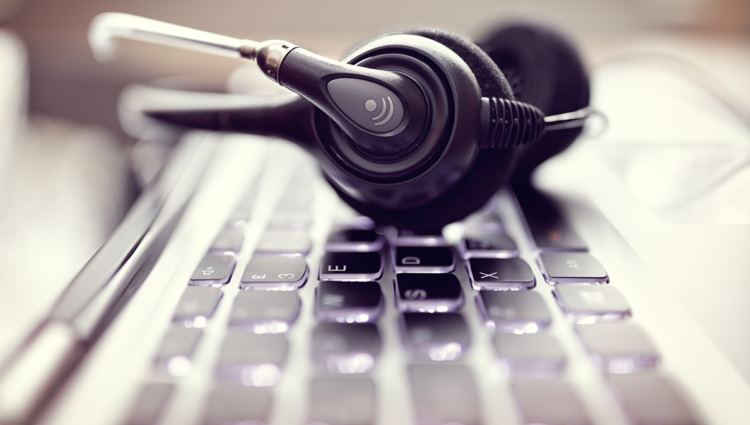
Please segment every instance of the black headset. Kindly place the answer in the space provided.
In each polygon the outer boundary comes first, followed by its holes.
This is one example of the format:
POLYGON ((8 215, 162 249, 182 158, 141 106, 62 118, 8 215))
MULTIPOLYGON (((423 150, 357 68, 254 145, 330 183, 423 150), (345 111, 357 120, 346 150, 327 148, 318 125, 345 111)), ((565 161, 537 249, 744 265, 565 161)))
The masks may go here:
POLYGON ((514 24, 499 28, 477 43, 438 29, 420 29, 383 35, 359 45, 340 62, 329 60, 283 41, 270 41, 237 46, 240 56, 256 61, 267 77, 296 93, 262 98, 252 96, 209 104, 181 103, 179 95, 171 101, 165 101, 165 93, 138 87, 143 114, 161 121, 193 128, 240 132, 280 137, 302 146, 316 157, 326 178, 343 200, 378 223, 428 232, 435 231, 480 209, 505 183, 527 181, 532 170, 544 160, 566 149, 582 131, 580 125, 567 122, 552 124, 551 115, 580 121, 589 105, 589 83, 583 65, 571 43, 549 28, 525 24, 514 24))

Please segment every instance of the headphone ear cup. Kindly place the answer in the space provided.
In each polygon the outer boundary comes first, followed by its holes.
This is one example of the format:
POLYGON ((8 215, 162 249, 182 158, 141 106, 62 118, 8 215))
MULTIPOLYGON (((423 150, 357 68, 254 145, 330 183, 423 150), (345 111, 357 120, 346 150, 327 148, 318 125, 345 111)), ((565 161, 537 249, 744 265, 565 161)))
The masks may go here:
MULTIPOLYGON (((440 197, 424 205, 406 210, 386 210, 363 204, 337 189, 340 196, 355 209, 379 222, 428 233, 439 233, 444 225, 460 220, 484 206, 503 184, 508 183, 520 148, 492 149, 480 151, 474 165, 463 178, 440 197)), ((513 99, 513 94, 511 88, 500 70, 490 57, 474 43, 457 35, 443 30, 427 28, 407 31, 404 33, 420 36, 434 40, 449 48, 464 60, 475 76, 483 96, 513 99)))
MULTIPOLYGON (((564 37, 548 28, 530 24, 513 24, 497 28, 477 44, 485 51, 507 78, 516 99, 534 105, 543 111, 547 116, 579 110, 588 106, 590 94, 589 81, 581 60, 575 48, 564 37)), ((524 147, 513 177, 513 181, 527 181, 535 167, 545 160, 561 152, 569 146, 581 132, 582 128, 571 128, 547 133, 542 139, 530 146, 524 147)))

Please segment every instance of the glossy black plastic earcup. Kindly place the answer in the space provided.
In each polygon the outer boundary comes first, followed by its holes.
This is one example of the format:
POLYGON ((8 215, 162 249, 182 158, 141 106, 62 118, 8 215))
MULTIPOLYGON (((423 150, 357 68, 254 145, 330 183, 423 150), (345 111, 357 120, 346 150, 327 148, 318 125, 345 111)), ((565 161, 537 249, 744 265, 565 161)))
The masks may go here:
MULTIPOLYGON (((571 43, 558 33, 546 27, 531 24, 517 23, 500 27, 488 33, 486 37, 477 43, 492 59, 509 81, 516 99, 533 105, 542 110, 547 116, 580 110, 588 106, 590 94, 589 81, 580 57, 571 43)), ((549 132, 539 141, 533 145, 526 147, 514 173, 514 184, 527 182, 533 170, 545 160, 565 150, 580 134, 583 129, 579 127, 549 132)))
MULTIPOLYGON (((340 196, 355 209, 371 217, 377 222, 403 227, 425 232, 439 232, 442 226, 461 219, 482 207, 503 184, 508 182, 518 156, 519 148, 480 150, 473 166, 461 179, 458 183, 449 188, 438 198, 428 203, 408 209, 392 210, 376 207, 360 202, 338 189, 340 196)), ((436 41, 449 48, 464 60, 474 75, 484 97, 493 96, 508 99, 514 99, 511 88, 500 70, 489 56, 474 43, 459 36, 445 31, 434 29, 419 29, 405 33, 420 36, 436 41)))

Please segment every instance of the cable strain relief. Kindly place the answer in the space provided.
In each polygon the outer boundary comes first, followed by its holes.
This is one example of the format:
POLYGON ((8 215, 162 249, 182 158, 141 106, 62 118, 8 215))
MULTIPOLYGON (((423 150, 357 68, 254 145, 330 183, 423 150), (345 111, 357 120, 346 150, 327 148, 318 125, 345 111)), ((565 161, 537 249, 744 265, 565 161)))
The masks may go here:
POLYGON ((480 138, 480 148, 489 149, 512 147, 531 144, 542 138, 545 133, 545 124, 543 111, 529 104, 495 97, 483 98, 481 100, 481 109, 480 116, 482 131, 480 138))

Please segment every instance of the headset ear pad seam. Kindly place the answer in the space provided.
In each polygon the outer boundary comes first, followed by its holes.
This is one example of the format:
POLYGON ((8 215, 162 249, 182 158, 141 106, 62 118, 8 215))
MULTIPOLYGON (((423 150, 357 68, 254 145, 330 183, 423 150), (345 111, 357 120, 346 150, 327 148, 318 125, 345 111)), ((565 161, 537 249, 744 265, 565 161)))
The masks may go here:
MULTIPOLYGON (((589 81, 579 55, 573 45, 559 34, 545 27, 524 23, 514 23, 496 28, 485 38, 477 43, 509 78, 516 100, 532 104, 540 109, 548 116, 578 110, 588 106, 590 94, 589 81)), ((548 133, 534 145, 522 148, 523 153, 517 165, 513 178, 514 182, 528 181, 531 173, 541 162, 561 152, 569 146, 581 132, 582 128, 572 128, 548 133)))

